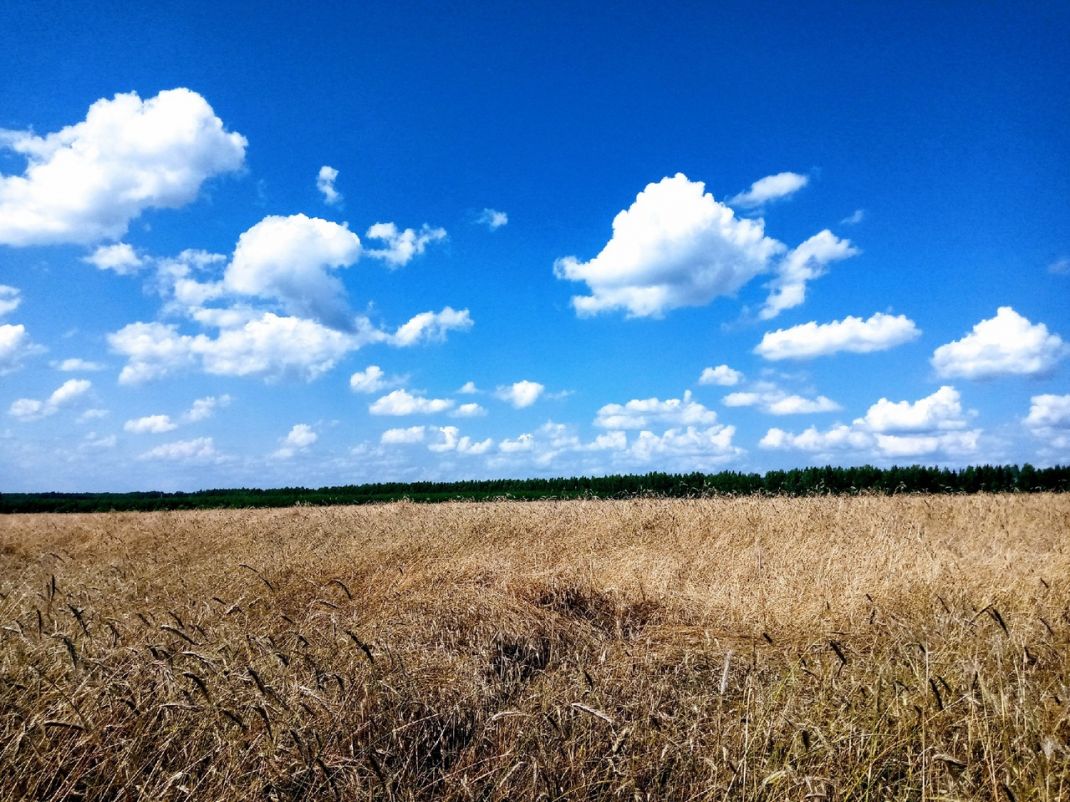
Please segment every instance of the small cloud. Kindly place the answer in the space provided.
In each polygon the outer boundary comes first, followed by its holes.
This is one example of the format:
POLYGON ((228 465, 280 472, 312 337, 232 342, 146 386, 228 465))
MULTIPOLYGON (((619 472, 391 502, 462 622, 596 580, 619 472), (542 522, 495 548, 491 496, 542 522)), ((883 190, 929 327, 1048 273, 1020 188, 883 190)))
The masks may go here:
POLYGON ((85 423, 94 420, 106 417, 110 414, 108 410, 99 408, 92 408, 85 411, 76 419, 77 423, 85 423))
POLYGON ((1023 422, 1032 435, 1043 441, 1045 450, 1059 455, 1060 459, 1065 460, 1070 454, 1070 395, 1041 394, 1031 398, 1031 405, 1028 415, 1023 422))
POLYGON ((476 394, 480 392, 476 385, 473 381, 468 381, 456 391, 460 394, 476 394))
POLYGON ((12 372, 20 368, 24 360, 33 355, 43 353, 46 349, 32 341, 25 326, 21 324, 1 324, 0 329, 0 375, 12 372))
POLYGON ((447 234, 445 229, 423 225, 419 231, 409 228, 400 231, 393 222, 381 222, 373 225, 368 229, 365 236, 369 239, 378 240, 383 243, 383 248, 366 250, 365 255, 383 260, 391 267, 404 266, 415 257, 423 254, 429 244, 446 238, 447 234))
POLYGON ((448 306, 437 312, 427 312, 419 313, 397 329, 389 339, 390 344, 399 347, 407 347, 423 342, 445 341, 447 332, 452 330, 465 331, 472 328, 474 324, 468 309, 456 310, 448 306))
POLYGON ((772 383, 758 382, 753 390, 731 393, 724 397, 722 404, 731 407, 754 407, 767 414, 778 415, 811 414, 838 411, 842 408, 839 404, 823 395, 811 398, 797 394, 790 394, 772 383))
POLYGON ((95 432, 90 432, 84 438, 79 448, 84 451, 99 450, 105 450, 113 448, 117 445, 118 440, 115 434, 107 435, 99 435, 95 432))
POLYGON ((1065 395, 1044 394, 1031 397, 1031 404, 1029 413, 1025 421, 1026 426, 1035 429, 1054 427, 1070 429, 1070 394, 1065 395))
POLYGON ((841 225, 855 225, 861 223, 866 218, 866 213, 864 209, 859 208, 846 217, 841 220, 841 225))
POLYGON ((1055 275, 1070 275, 1070 257, 1062 257, 1052 262, 1048 267, 1048 272, 1055 275))
POLYGON ((820 324, 813 321, 795 326, 766 333, 754 351, 764 358, 773 361, 787 359, 807 359, 841 352, 868 353, 886 350, 913 340, 920 336, 921 332, 912 321, 903 315, 896 316, 880 313, 876 313, 866 320, 850 315, 843 320, 820 324))
POLYGON ((532 406, 545 391, 545 386, 537 382, 522 380, 509 385, 498 387, 495 393, 495 397, 511 404, 515 408, 520 409, 532 406))
POLYGON ((656 398, 634 399, 622 404, 613 403, 605 405, 598 410, 593 424, 601 428, 614 430, 647 429, 659 424, 669 426, 713 425, 717 419, 716 413, 698 402, 694 401, 690 391, 685 391, 681 399, 674 398, 663 400, 656 398))
POLYGON ((318 440, 318 435, 309 424, 300 423, 294 425, 286 436, 280 440, 281 447, 271 455, 279 459, 289 459, 298 453, 306 450, 318 440))
POLYGON ((985 379, 1013 375, 1038 376, 1047 374, 1066 356, 1070 349, 1058 334, 1049 331, 1043 323, 1034 324, 1009 306, 998 308, 995 317, 980 321, 962 338, 939 347, 934 351, 931 362, 938 376, 945 378, 985 379))
POLYGON ((744 379, 744 374, 737 370, 731 369, 726 363, 715 367, 708 367, 703 370, 697 382, 701 385, 734 386, 740 383, 744 379))
POLYGON ((467 403, 459 405, 451 414, 450 412, 451 417, 464 418, 478 417, 487 415, 487 410, 477 403, 467 403))
POLYGON ((220 461, 221 456, 215 449, 213 438, 209 437, 202 437, 194 439, 163 444, 141 454, 138 459, 195 463, 220 461))
POLYGON ((110 245, 99 246, 89 255, 81 260, 102 270, 109 270, 119 275, 131 275, 139 271, 146 263, 137 255, 132 246, 127 243, 120 242, 110 245))
POLYGON ((104 370, 105 366, 99 362, 94 362, 79 358, 70 358, 60 361, 51 363, 52 367, 61 372, 94 372, 104 370))
POLYGON ((212 417, 217 409, 228 407, 232 400, 229 395, 224 394, 220 396, 211 396, 198 399, 194 401, 190 409, 181 416, 184 423, 192 423, 199 422, 212 417))
POLYGON ((334 183, 339 174, 338 170, 328 165, 323 165, 320 169, 317 176, 316 185, 318 190, 323 196, 325 203, 329 205, 336 205, 342 202, 343 196, 335 188, 334 183))
POLYGON ((21 297, 20 290, 14 287, 6 285, 0 285, 0 316, 6 315, 18 308, 21 302, 21 297))
POLYGON ((532 433, 524 433, 513 439, 508 439, 502 440, 499 444, 499 450, 504 453, 516 453, 530 451, 534 448, 535 439, 532 433))
POLYGON ((434 414, 451 409, 454 405, 454 401, 447 399, 429 399, 422 396, 414 395, 403 389, 399 389, 379 398, 369 406, 369 412, 374 415, 399 416, 418 414, 434 414))
POLYGON ((177 424, 173 422, 168 415, 157 414, 159 415, 152 415, 126 421, 123 427, 125 431, 136 434, 155 434, 168 432, 177 428, 177 424))
POLYGON ((404 383, 404 377, 394 376, 387 376, 379 366, 373 364, 361 371, 357 371, 351 375, 349 382, 350 389, 354 392, 365 394, 370 394, 380 392, 384 390, 404 383))
POLYGON ((383 432, 380 438, 380 443, 386 445, 398 445, 423 443, 426 427, 421 425, 404 428, 392 428, 383 432))
POLYGON ((47 399, 41 400, 22 398, 13 402, 9 409, 9 414, 17 419, 24 421, 32 421, 53 415, 63 407, 68 405, 87 393, 93 385, 89 380, 81 379, 70 379, 57 388, 47 399))
POLYGON ((508 224, 509 220, 507 213, 490 208, 485 208, 477 217, 475 223, 487 226, 489 230, 494 231, 508 224))
POLYGON ((827 271, 830 263, 848 258, 859 253, 849 240, 839 239, 826 229, 805 241, 788 253, 778 266, 776 277, 767 285, 771 291, 759 314, 760 319, 767 320, 777 316, 781 311, 801 305, 805 299, 807 282, 823 276, 827 271))
POLYGON ((490 437, 478 442, 472 440, 469 436, 461 436, 458 428, 453 426, 443 426, 431 430, 437 435, 437 439, 428 445, 429 450, 436 453, 454 452, 459 454, 474 455, 481 455, 487 453, 492 447, 494 442, 490 437))
POLYGON ((748 190, 738 194, 728 200, 729 205, 738 206, 746 208, 755 208, 771 201, 789 197, 807 185, 809 181, 808 176, 792 172, 783 172, 765 177, 754 182, 748 190))

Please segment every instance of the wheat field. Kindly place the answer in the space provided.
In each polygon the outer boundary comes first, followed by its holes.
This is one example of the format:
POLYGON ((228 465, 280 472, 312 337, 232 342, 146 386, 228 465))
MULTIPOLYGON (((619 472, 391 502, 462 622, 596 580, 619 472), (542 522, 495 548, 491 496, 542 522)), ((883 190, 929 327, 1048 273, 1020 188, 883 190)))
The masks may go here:
POLYGON ((0 800, 359 800, 1070 799, 1070 496, 1039 494, 474 503, 54 516, 5 516, 0 521, 0 800))

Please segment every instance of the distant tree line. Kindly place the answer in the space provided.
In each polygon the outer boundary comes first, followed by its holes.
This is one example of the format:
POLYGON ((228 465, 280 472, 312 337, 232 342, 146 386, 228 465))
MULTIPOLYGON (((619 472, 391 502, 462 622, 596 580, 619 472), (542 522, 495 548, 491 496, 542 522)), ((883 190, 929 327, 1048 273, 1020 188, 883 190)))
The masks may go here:
POLYGON ((407 499, 418 502, 507 499, 524 500, 588 498, 630 498, 640 496, 691 498, 725 495, 778 495, 801 496, 826 494, 893 493, 1064 492, 1070 489, 1070 466, 1039 468, 1026 464, 1021 466, 987 465, 953 469, 919 466, 889 467, 820 467, 770 471, 764 474, 735 472, 673 474, 656 472, 639 475, 585 477, 482 480, 445 482, 380 483, 317 488, 217 489, 192 492, 72 493, 0 493, 0 513, 131 511, 363 504, 407 499))

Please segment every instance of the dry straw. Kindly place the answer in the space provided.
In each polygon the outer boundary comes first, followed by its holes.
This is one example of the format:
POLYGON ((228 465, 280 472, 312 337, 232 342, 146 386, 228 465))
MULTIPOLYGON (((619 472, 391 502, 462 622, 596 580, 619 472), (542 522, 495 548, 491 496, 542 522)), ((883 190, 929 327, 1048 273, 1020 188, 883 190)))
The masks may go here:
POLYGON ((67 516, 6 516, 0 525, 0 800, 339 800, 1062 799, 1070 797, 1070 496, 980 496, 659 500, 420 505, 67 516))

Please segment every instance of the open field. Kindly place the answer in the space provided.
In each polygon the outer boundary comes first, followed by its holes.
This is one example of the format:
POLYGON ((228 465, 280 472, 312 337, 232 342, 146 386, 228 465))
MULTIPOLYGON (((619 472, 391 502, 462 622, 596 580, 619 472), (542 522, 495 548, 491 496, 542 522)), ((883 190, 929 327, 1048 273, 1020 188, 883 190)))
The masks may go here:
POLYGON ((0 799, 290 800, 429 799, 1070 799, 1070 495, 1004 495, 474 503, 52 516, 5 516, 0 526, 0 799))

